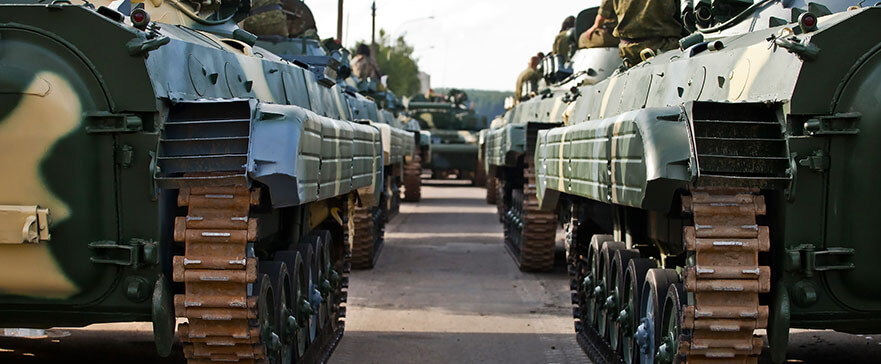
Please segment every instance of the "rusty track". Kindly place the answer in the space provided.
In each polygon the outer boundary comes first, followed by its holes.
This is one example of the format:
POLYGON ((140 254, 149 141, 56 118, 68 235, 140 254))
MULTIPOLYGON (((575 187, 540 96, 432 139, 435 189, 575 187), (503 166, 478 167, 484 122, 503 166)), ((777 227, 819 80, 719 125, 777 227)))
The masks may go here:
POLYGON ((694 225, 684 228, 684 239, 689 255, 694 255, 693 263, 688 266, 684 273, 685 287, 692 305, 685 306, 683 314, 683 336, 680 340, 679 353, 687 356, 688 363, 755 363, 762 348, 762 338, 754 336, 754 330, 767 327, 769 311, 767 306, 759 306, 759 294, 770 292, 770 267, 759 265, 758 252, 767 252, 770 247, 769 228, 757 224, 756 216, 766 214, 765 200, 756 190, 742 189, 698 189, 683 199, 683 209, 694 215, 694 225))
MULTIPOLYGON (((251 207, 259 203, 260 189, 250 190, 243 186, 225 186, 221 187, 194 187, 181 189, 178 200, 179 206, 188 208, 187 215, 175 217, 174 241, 185 243, 186 255, 173 257, 173 280, 184 283, 185 292, 174 297, 176 315, 189 321, 178 326, 179 334, 184 347, 184 354, 190 364, 229 362, 246 364, 267 362, 267 347, 258 315, 259 290, 256 286, 258 273, 258 260, 251 245, 257 238, 258 220, 250 217, 251 207)), ((347 281, 344 270, 339 289, 339 298, 335 305, 337 328, 322 333, 309 348, 302 359, 307 363, 325 363, 343 334, 345 309, 347 281)), ((347 254, 343 257, 342 266, 346 265, 347 254)))
POLYGON ((257 281, 257 259, 248 248, 248 243, 256 240, 257 220, 249 218, 250 207, 259 202, 259 190, 250 191, 245 187, 195 187, 181 189, 177 205, 189 207, 187 216, 175 218, 175 241, 186 243, 186 255, 173 257, 173 281, 185 283, 185 292, 174 297, 176 314, 189 320, 179 326, 179 333, 184 346, 184 353, 190 364, 224 361, 244 363, 255 363, 266 358, 266 347, 262 341, 257 321, 257 298, 254 288, 249 296, 249 288, 257 281))
MULTIPOLYGON (((557 221, 556 213, 539 209, 539 203, 536 193, 535 173, 533 163, 530 158, 529 166, 524 172, 525 181, 521 195, 514 199, 508 215, 506 232, 509 236, 506 240, 511 251, 515 256, 520 269, 524 271, 548 271, 553 269, 555 252, 554 250, 557 221), (519 244, 510 240, 514 239, 519 240, 519 244), (516 202, 520 202, 519 207, 516 202)), ((515 194, 519 192, 515 190, 515 194)))
POLYGON ((486 191, 486 200, 487 204, 494 205, 497 203, 498 187, 498 180, 496 177, 488 176, 486 186, 485 185, 486 191))
POLYGON ((368 269, 373 268, 382 248, 382 226, 379 215, 379 207, 370 208, 356 207, 354 215, 354 236, 352 240, 351 259, 351 266, 355 269, 368 269))
POLYGON ((405 189, 403 201, 408 202, 418 202, 421 198, 421 175, 422 171, 421 158, 417 152, 410 161, 405 163, 403 174, 403 180, 405 189))

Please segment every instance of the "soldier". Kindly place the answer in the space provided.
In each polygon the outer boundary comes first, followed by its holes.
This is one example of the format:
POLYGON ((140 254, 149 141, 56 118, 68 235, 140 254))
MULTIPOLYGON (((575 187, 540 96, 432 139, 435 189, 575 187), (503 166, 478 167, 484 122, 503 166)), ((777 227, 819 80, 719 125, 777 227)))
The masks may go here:
POLYGON ((518 77, 515 89, 515 104, 520 102, 523 99, 528 97, 528 95, 522 95, 523 89, 523 84, 529 82, 531 91, 537 89, 537 83, 541 76, 536 70, 541 59, 537 56, 532 56, 530 60, 527 69, 522 72, 518 77))
POLYGON ((579 49, 587 48, 606 47, 618 47, 620 40, 612 34, 617 24, 616 18, 611 19, 605 19, 603 24, 592 31, 588 30, 581 33, 578 39, 578 45, 579 49))
POLYGON ((360 80, 364 80, 371 78, 378 82, 380 81, 381 72, 375 60, 371 55, 371 50, 366 44, 360 44, 357 48, 355 57, 351 61, 352 74, 360 80))
POLYGON ((594 25, 587 31, 589 40, 593 37, 594 31, 603 26, 607 19, 618 19, 612 35, 620 39, 619 53, 628 67, 640 63, 643 59, 642 53, 646 52, 647 57, 678 47, 678 40, 681 36, 683 29, 678 17, 678 2, 674 0, 603 0, 600 9, 595 19, 594 25))
POLYGON ((553 54, 557 54, 562 56, 562 61, 565 63, 568 59, 570 51, 570 42, 568 32, 570 29, 574 28, 575 24, 575 17, 569 16, 563 21, 560 33, 556 36, 553 47, 553 54))

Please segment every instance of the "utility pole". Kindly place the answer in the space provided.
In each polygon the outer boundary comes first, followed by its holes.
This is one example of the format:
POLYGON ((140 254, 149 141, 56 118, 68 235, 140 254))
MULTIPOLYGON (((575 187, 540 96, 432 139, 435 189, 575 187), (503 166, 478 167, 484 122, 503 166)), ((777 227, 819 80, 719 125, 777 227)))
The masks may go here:
POLYGON ((338 0, 338 13, 337 36, 337 40, 341 46, 343 43, 343 4, 344 0, 338 0))
POLYGON ((371 7, 372 13, 372 27, 371 46, 375 48, 376 42, 375 36, 376 30, 376 3, 374 0, 371 7))

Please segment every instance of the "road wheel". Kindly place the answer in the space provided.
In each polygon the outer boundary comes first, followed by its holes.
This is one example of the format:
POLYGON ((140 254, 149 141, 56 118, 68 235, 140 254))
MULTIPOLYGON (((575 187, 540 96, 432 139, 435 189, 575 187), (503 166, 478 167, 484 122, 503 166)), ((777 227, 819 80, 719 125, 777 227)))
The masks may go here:
POLYGON ((638 345, 635 334, 639 324, 640 294, 648 271, 656 266, 655 261, 647 258, 634 258, 628 263, 624 274, 623 287, 623 295, 620 300, 622 306, 619 312, 618 319, 618 323, 621 339, 621 353, 625 363, 630 364, 638 363, 638 345))
POLYGON ((639 254, 638 250, 628 250, 623 248, 614 251, 609 267, 609 290, 605 309, 607 313, 607 318, 608 340, 612 349, 617 352, 621 353, 621 344, 622 340, 621 329, 619 320, 622 309, 625 305, 623 300, 625 288, 624 283, 625 270, 631 259, 638 258, 639 254))
POLYGON ((635 334, 639 349, 638 359, 640 363, 654 363, 661 340, 661 326, 663 310, 663 306, 670 284, 678 282, 678 277, 673 270, 656 268, 648 270, 641 294, 640 304, 639 325, 635 334))
POLYGON ((616 304, 612 295, 614 291, 614 285, 611 268, 612 260, 616 251, 625 249, 626 245, 622 242, 612 241, 607 241, 601 244, 597 270, 601 278, 595 289, 594 296, 597 301, 597 318, 596 324, 598 336, 608 339, 610 323, 613 323, 613 317, 618 313, 611 310, 616 304))
POLYGON ((664 304, 660 335, 661 335, 660 344, 657 350, 656 363, 661 364, 676 364, 681 362, 678 350, 680 341, 679 339, 682 332, 682 321, 683 305, 686 301, 686 293, 684 287, 681 283, 674 283, 669 286, 664 304))

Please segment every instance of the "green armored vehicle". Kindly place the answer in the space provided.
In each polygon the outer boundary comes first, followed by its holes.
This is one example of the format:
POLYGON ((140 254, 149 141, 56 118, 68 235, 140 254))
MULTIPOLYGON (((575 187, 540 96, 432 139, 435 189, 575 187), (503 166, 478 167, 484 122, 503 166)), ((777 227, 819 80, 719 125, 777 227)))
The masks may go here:
MULTIPOLYGON (((500 219, 505 226, 505 243, 520 269, 526 271, 548 271, 554 267, 554 247, 553 240, 557 227, 557 219, 553 212, 539 210, 535 187, 534 148, 538 131, 562 125, 568 116, 567 107, 571 101, 570 90, 574 87, 595 84, 612 74, 622 64, 616 47, 589 48, 579 49, 572 47, 573 53, 567 62, 562 62, 562 55, 550 55, 543 59, 538 70, 543 77, 536 83, 526 83, 522 95, 514 95, 513 103, 504 114, 493 120, 490 128, 481 131, 481 163, 489 175, 485 183, 487 190, 487 202, 497 204, 500 219)), ((597 13, 597 8, 590 8, 581 12, 577 18, 576 30, 583 31, 589 27, 597 13)))
POLYGON ((340 106, 345 109, 347 120, 373 125, 382 132, 384 170, 383 189, 378 205, 356 207, 354 223, 357 238, 352 242, 352 267, 357 269, 372 268, 377 260, 383 244, 384 225, 398 213, 401 199, 400 188, 405 178, 405 159, 413 159, 415 138, 413 131, 406 128, 391 111, 395 108, 396 97, 391 92, 377 92, 374 80, 359 80, 352 75, 348 51, 332 40, 319 41, 314 30, 314 18, 309 8, 301 1, 289 1, 284 4, 289 12, 299 14, 300 19, 286 37, 275 34, 261 35, 258 39, 258 45, 270 50, 285 60, 304 66, 335 81, 341 93, 340 106))
POLYGON ((432 170, 432 178, 446 179, 453 175, 460 179, 476 181, 478 145, 478 132, 486 126, 486 118, 476 115, 473 109, 467 107, 468 97, 463 91, 453 89, 449 91, 446 97, 434 94, 424 95, 418 95, 406 100, 405 104, 409 116, 417 120, 423 130, 430 132, 431 143, 430 152, 430 161, 422 161, 423 167, 432 170))
POLYGON ((881 89, 881 33, 864 31, 881 23, 881 9, 847 1, 807 2, 745 1, 684 2, 684 24, 695 32, 680 41, 680 49, 662 53, 594 85, 573 88, 568 92, 563 126, 539 131, 534 149, 536 199, 543 211, 555 214, 565 229, 578 339, 597 362, 756 362, 764 343, 757 330, 766 329, 771 360, 785 361, 790 328, 830 329, 853 333, 881 333, 881 292, 875 285, 881 253, 874 244, 873 224, 878 215, 881 156, 876 149, 881 133, 877 95, 881 89))
POLYGON ((56 1, 45 5, 29 1, 0 1, 0 159, 4 175, 0 204, 0 326, 40 328, 123 321, 152 321, 158 353, 168 356, 175 338, 176 318, 186 319, 177 329, 188 362, 320 362, 326 359, 342 335, 351 242, 359 237, 354 228, 355 210, 377 205, 382 191, 383 155, 381 131, 375 126, 345 121, 353 119, 342 89, 328 76, 304 63, 288 62, 256 43, 256 37, 234 25, 249 13, 249 2, 148 1, 144 3, 56 1))

